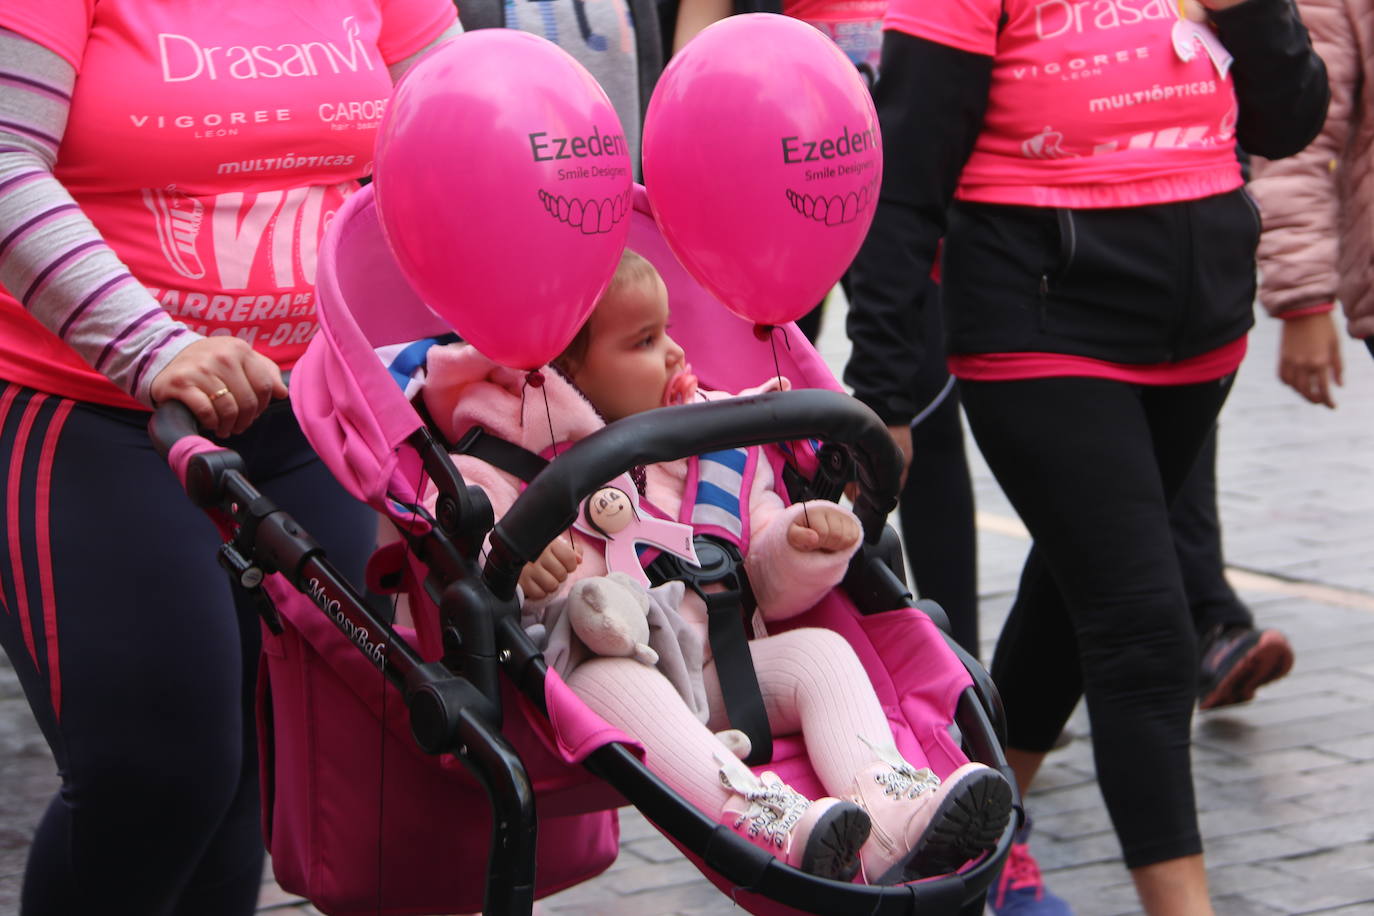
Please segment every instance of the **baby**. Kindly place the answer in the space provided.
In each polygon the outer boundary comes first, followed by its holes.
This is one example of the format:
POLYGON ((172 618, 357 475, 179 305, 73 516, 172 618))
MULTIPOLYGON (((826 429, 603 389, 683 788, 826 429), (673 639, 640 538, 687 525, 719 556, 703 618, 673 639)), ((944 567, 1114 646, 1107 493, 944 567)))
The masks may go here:
MULTIPOLYGON (((849 881, 860 868, 869 884, 893 884, 952 870, 993 847, 1010 814, 1010 790, 1000 773, 978 763, 964 764, 942 781, 921 761, 902 759, 866 672, 848 642, 830 630, 803 628, 755 638, 748 643, 772 734, 800 734, 827 797, 809 800, 768 771, 757 778, 713 732, 729 727, 709 647, 701 654, 706 706, 699 716, 658 669, 629 658, 592 657, 570 671, 567 683, 592 710, 645 745, 647 766, 691 802, 795 867, 826 877, 849 881)), ((463 344, 432 350, 424 397, 431 414, 454 442, 474 424, 534 452, 548 452, 551 422, 556 443, 571 443, 616 420, 665 405, 722 397, 698 390, 682 349, 668 335, 669 311, 665 284, 648 261, 628 249, 589 320, 546 376, 540 396, 524 390, 525 374, 497 366, 463 344)), ((766 460, 760 460, 747 489, 741 544, 745 567, 763 622, 803 613, 839 582, 861 538, 860 524, 849 510, 824 500, 785 506, 766 460)), ((565 592, 571 580, 607 573, 608 544, 591 524, 558 539, 526 567, 518 581, 528 607, 536 609, 565 592)), ((692 465, 682 460, 648 466, 633 496, 669 519, 680 519, 692 465)), ((455 457, 464 478, 486 489, 499 518, 520 492, 515 478, 466 456, 455 457)), ((706 612, 701 598, 689 590, 677 610, 705 646, 706 612)))

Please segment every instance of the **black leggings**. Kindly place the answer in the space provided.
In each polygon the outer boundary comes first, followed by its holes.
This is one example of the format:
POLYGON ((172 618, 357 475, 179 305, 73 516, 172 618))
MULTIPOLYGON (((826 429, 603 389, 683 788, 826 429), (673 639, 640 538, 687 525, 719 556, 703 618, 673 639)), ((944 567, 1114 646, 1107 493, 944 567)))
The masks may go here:
POLYGON ((1254 617, 1226 579, 1216 489, 1216 470, 1218 427, 1214 426, 1171 507, 1171 527, 1196 634, 1201 638, 1217 626, 1255 626, 1254 617))
POLYGON ((1157 388, 1087 378, 1058 378, 1002 382, 960 382, 971 429, 993 473, 1034 539, 1012 608, 996 649, 991 672, 1006 704, 1010 747, 1035 753, 1049 750, 1081 696, 1087 699, 1099 783, 1129 868, 1201 852, 1190 767, 1190 723, 1196 692, 1197 647, 1170 529, 1168 503, 1189 471, 1230 389, 1231 377, 1216 383, 1157 388))
MULTIPOLYGON (((1 593, 0 638, 57 762, 63 785, 42 818, 29 855, 21 901, 24 916, 55 916, 91 912, 153 916, 245 916, 254 912, 263 868, 253 702, 259 631, 252 607, 238 607, 216 558, 219 536, 148 443, 145 413, 94 407, 0 382, 0 480, 8 525, 0 534, 1 593)), ((320 539, 343 570, 358 576, 375 540, 376 515, 347 495, 313 455, 285 404, 275 407, 245 434, 227 442, 244 456, 251 480, 320 539)))

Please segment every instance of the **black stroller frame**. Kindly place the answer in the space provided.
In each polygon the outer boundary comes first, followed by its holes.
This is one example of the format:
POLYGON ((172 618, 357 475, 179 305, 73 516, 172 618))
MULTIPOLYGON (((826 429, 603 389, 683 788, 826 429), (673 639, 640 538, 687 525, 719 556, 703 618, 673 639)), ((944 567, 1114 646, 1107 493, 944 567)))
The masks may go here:
MULTIPOLYGON (((403 535, 430 573, 424 586, 438 604, 446 651, 441 661, 428 663, 330 562, 319 544, 249 482, 238 454, 226 449, 200 452, 187 464, 186 487, 189 498, 218 521, 226 537, 219 556, 233 584, 254 594, 269 630, 282 627, 261 583, 275 572, 312 600, 403 697, 416 743, 428 754, 454 753, 485 790, 494 814, 483 911, 487 916, 528 915, 535 899, 536 804, 533 787, 520 757, 501 732, 500 678, 505 677, 542 712, 547 664, 522 628, 515 588, 520 570, 574 521, 582 497, 632 467, 714 450, 814 438, 849 457, 860 485, 855 508, 865 539, 841 585, 864 614, 913 605, 912 596, 896 573, 895 534, 884 521, 897 502, 900 457, 880 420, 868 408, 837 392, 812 389, 666 408, 619 420, 576 444, 540 472, 498 524, 483 490, 466 485, 438 438, 423 427, 409 438, 439 494, 430 532, 403 535), (483 567, 476 560, 490 531, 490 555, 483 567)), ((800 911, 821 914, 979 914, 989 886, 1000 872, 1020 820, 1020 800, 994 851, 960 873, 898 886, 868 886, 820 878, 789 867, 686 802, 623 745, 610 744, 591 753, 584 764, 678 843, 733 884, 800 911)), ((1000 699, 984 668, 946 635, 945 640, 974 680, 959 699, 954 719, 968 757, 998 769, 1016 786, 1001 749, 1005 738, 1000 699)), ((165 457, 183 437, 197 434, 193 417, 178 401, 158 408, 149 425, 154 444, 165 457)), ((940 623, 945 617, 939 606, 927 601, 915 604, 940 623)))

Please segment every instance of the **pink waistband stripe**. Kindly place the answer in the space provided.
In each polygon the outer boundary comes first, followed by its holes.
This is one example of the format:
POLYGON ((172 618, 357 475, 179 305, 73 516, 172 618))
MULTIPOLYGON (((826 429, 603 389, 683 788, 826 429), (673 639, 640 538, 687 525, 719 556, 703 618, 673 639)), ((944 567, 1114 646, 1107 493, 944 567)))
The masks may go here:
POLYGON ((1247 337, 1243 336, 1205 353, 1181 361, 1149 364, 1125 364, 1065 354, 1038 352, 975 354, 957 354, 949 356, 947 362, 950 373, 958 378, 973 381, 1005 381, 1059 377, 1081 377, 1098 378, 1144 385, 1187 385, 1214 381, 1236 371, 1244 357, 1247 347, 1247 337))

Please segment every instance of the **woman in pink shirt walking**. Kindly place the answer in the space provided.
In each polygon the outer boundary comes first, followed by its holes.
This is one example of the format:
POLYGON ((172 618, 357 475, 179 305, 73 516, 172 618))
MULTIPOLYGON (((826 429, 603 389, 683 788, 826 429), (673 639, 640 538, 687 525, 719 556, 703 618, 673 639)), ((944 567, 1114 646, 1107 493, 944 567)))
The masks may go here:
POLYGON ((201 423, 243 456, 254 482, 312 531, 331 533, 327 546, 342 567, 360 573, 376 528, 370 510, 350 500, 310 451, 285 403, 282 378, 315 331, 313 288, 318 242, 333 213, 370 168, 373 139, 395 78, 418 53, 456 29, 450 0, 236 0, 213 4, 160 3, 149 0, 5 0, 0 10, 0 469, 6 524, 0 539, 0 639, 53 752, 62 780, 31 845, 20 906, 26 916, 102 914, 240 916, 254 912, 262 873, 253 707, 259 635, 252 602, 236 600, 215 560, 219 537, 152 447, 145 430, 150 406, 169 399, 184 401, 201 423))

